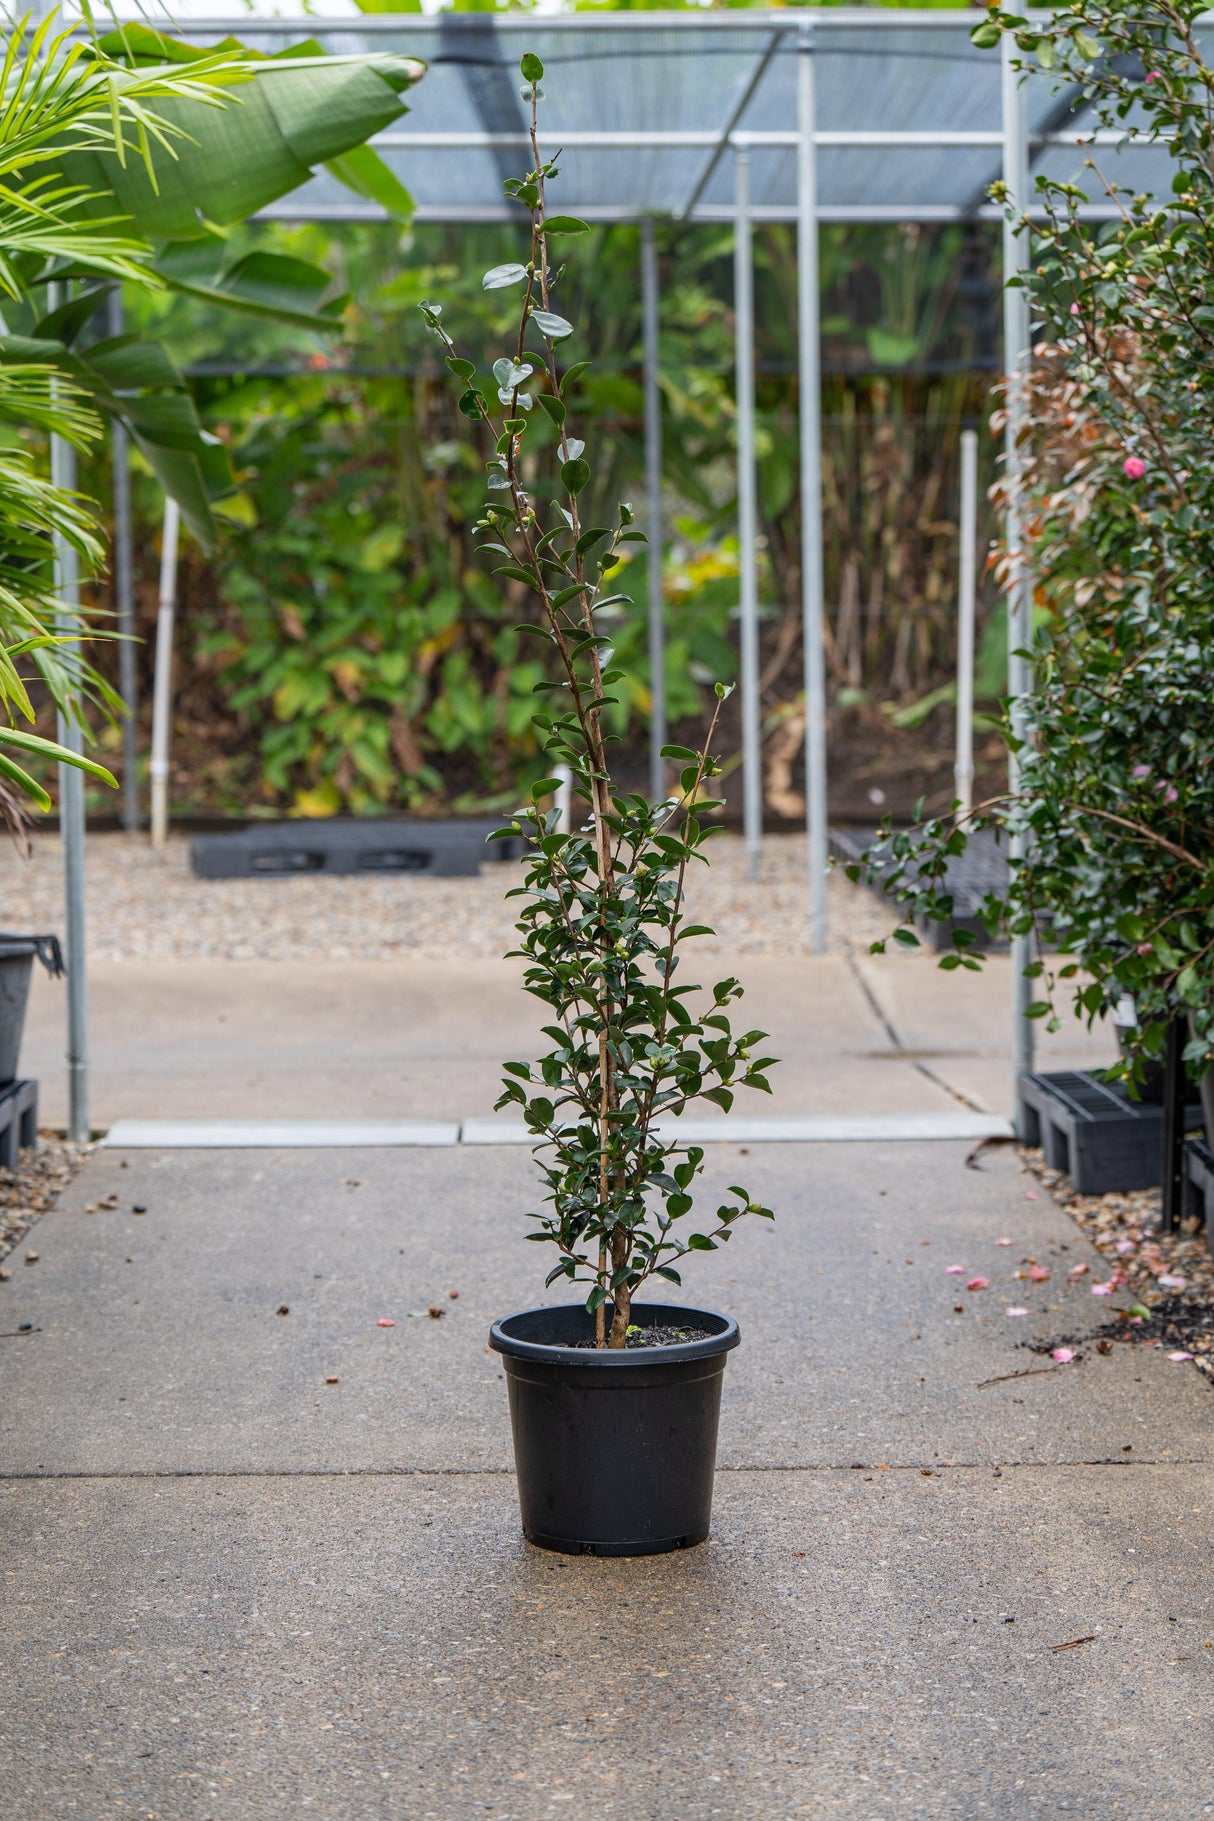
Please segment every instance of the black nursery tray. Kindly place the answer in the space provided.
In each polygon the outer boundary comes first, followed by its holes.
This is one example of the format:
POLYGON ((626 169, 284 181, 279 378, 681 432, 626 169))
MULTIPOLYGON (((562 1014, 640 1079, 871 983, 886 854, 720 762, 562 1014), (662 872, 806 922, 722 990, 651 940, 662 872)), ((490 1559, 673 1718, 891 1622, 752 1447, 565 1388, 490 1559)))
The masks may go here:
POLYGON ((15 1080, 0 1086, 0 1166, 10 1169, 17 1168, 20 1149, 33 1145, 37 1137, 38 1085, 37 1080, 15 1080))
MULTIPOLYGON (((1070 1176, 1075 1191, 1087 1195, 1129 1191, 1160 1186, 1164 1111, 1162 1105, 1131 1101, 1121 1083, 1106 1083, 1092 1072, 1066 1071, 1020 1076, 1018 1127, 1027 1145, 1042 1147, 1047 1165, 1070 1176)), ((1200 1128, 1203 1120, 1199 1103, 1185 1107, 1185 1130, 1200 1128)))
POLYGON ((487 836, 501 824, 495 817, 428 821, 402 818, 377 818, 359 821, 298 819, 249 827, 233 833, 195 835, 191 841, 191 864, 195 876, 202 879, 268 877, 306 873, 353 874, 410 874, 440 877, 476 876, 482 861, 516 858, 523 844, 517 839, 487 843, 487 836))

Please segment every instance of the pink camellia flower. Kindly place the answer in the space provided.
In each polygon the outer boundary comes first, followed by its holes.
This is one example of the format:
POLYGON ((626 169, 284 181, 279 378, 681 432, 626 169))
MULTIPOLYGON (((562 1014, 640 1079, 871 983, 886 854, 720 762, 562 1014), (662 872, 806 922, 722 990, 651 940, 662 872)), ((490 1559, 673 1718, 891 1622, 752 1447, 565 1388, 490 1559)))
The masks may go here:
POLYGON ((1137 780, 1143 780, 1150 776, 1151 769, 1148 765, 1140 764, 1133 767, 1131 771, 1131 777, 1137 780))
POLYGON ((1145 80, 1149 83, 1160 79, 1160 73, 1156 71, 1151 71, 1147 73, 1145 80))
POLYGON ((1146 464, 1144 459, 1138 456, 1128 456, 1123 463, 1123 469, 1126 476, 1132 480, 1138 480, 1143 478, 1146 472, 1146 464))
POLYGON ((1159 788, 1162 794, 1162 798, 1164 802, 1169 804, 1174 803, 1178 800, 1178 792, 1173 785, 1161 782, 1159 788))

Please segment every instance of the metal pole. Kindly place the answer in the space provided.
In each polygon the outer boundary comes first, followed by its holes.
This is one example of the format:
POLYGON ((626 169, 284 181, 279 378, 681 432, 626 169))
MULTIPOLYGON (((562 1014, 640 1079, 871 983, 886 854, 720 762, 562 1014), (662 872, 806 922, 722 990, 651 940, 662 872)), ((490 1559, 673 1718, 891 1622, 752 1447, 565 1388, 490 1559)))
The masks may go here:
MULTIPOLYGON (((119 688, 127 710, 122 729, 123 756, 122 777, 122 821, 128 832, 136 832, 140 825, 138 765, 137 670, 134 637, 133 556, 129 456, 129 439, 123 426, 115 420, 111 429, 111 456, 113 508, 113 556, 120 684, 119 688)), ((108 329, 111 337, 121 336, 125 328, 121 290, 116 287, 108 299, 108 329)))
POLYGON ((665 764, 660 754, 667 739, 663 581, 662 458, 662 431, 659 377, 659 276, 653 219, 646 216, 641 229, 644 368, 644 403, 648 552, 648 643, 650 670, 650 794, 655 803, 666 796, 665 764))
POLYGON ((151 788, 151 839, 153 847, 163 847, 168 833, 168 790, 174 627, 176 599, 179 514, 176 502, 166 497, 164 514, 155 658, 151 757, 149 769, 151 788))
MULTIPOLYGON (((1005 439, 1005 477, 1011 491, 1004 532, 1014 571, 1008 601, 1008 682, 1012 732, 1021 737, 1025 724, 1028 698, 1032 688, 1031 661, 1025 654, 1031 642, 1031 579, 1022 560, 1023 528, 1015 487, 1019 472, 1019 436, 1027 418, 1027 373, 1030 354, 1030 323, 1027 291, 1021 286, 1009 286, 1009 280, 1026 272, 1031 255, 1028 234, 1019 221, 1029 202, 1028 156, 1024 93, 1012 64, 1013 40, 1008 33, 1001 39, 1002 75, 1003 176, 1007 191, 1003 232, 1004 367, 1007 378, 1007 417, 1005 439)), ((1026 1012, 1032 997, 1032 983, 1025 974, 1035 955, 1032 934, 1013 936, 1011 946, 1013 985, 1013 1062, 1015 1077, 1033 1070, 1035 1032, 1026 1012)), ((1017 752, 1009 753, 1009 790, 1014 796, 1020 786, 1022 768, 1017 752)), ((1026 855, 1025 837, 1017 833, 1008 846, 1013 866, 1026 855)))
POLYGON ((955 787, 963 820, 972 813, 974 772, 973 753, 974 663, 976 601, 977 533, 977 432, 966 428, 960 436, 960 528, 955 787))
POLYGON ((801 542, 806 801, 811 951, 825 953, 827 942, 828 829, 824 626, 823 532, 821 497, 821 405, 819 307, 820 296, 815 143, 815 69, 811 26, 803 25, 799 33, 797 67, 798 132, 798 338, 801 542))
POLYGON ((752 232, 750 212, 748 147, 735 145, 735 314, 738 516, 740 580, 740 673, 742 730, 743 819, 749 876, 757 880, 760 871, 762 818, 757 577, 757 498, 755 459, 754 334, 752 232))
MULTIPOLYGON (((58 768, 60 829, 64 869, 67 1024, 68 1138, 73 1143, 86 1143, 90 1136, 87 977, 85 930, 85 810, 83 773, 73 766, 63 763, 58 768)), ((79 568, 77 554, 65 538, 54 537, 54 581, 59 604, 55 617, 55 631, 70 639, 79 637, 79 568)), ((51 479, 56 486, 74 493, 77 479, 75 449, 61 436, 53 435, 50 440, 51 479)), ((57 714, 57 736, 60 743, 74 752, 83 752, 82 727, 60 710, 57 714)), ((48 309, 55 309, 61 300, 59 284, 48 285, 48 309)))

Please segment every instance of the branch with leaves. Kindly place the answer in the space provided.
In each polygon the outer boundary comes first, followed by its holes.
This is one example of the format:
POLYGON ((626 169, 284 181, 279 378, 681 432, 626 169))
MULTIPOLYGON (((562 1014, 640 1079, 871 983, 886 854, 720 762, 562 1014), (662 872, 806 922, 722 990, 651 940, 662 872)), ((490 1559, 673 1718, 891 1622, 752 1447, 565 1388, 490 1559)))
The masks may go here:
MULTIPOLYGON (((1084 103, 1079 146, 1095 127, 1132 134, 1167 153, 1173 176, 1165 196, 1123 193, 1089 153, 1080 182, 1038 177, 1028 288, 1037 346, 1017 474, 996 492, 1018 506, 1025 548, 1000 553, 1004 578, 1026 562, 1035 586, 1035 683, 1019 741, 1005 720, 1005 737, 1021 754, 1021 789, 974 820, 1022 836, 1027 852, 1005 891, 988 896, 984 915, 990 933, 1039 930, 1059 952, 1055 977, 1076 982, 1075 1011, 1090 1020, 1109 1014, 1126 994, 1136 1002, 1136 1052, 1157 1057, 1177 1015, 1191 1022, 1187 1058, 1198 1073, 1214 1060, 1214 708, 1208 683, 1214 654, 1214 470, 1208 429, 1214 412, 1214 78, 1193 28, 1202 8, 1190 0, 1073 0, 1033 20, 995 8, 972 36, 987 45, 1010 33, 1022 81, 1065 88, 1084 103), (1092 221, 1085 210, 1092 195, 1115 204, 1112 220, 1092 221)), ((946 818, 886 839, 867 869, 888 885, 908 916, 897 939, 914 943, 913 921, 952 919, 946 862, 965 847, 974 826, 946 818)), ((1031 971, 1048 985, 1029 1013, 1058 1025, 1054 991, 1043 959, 1031 971)), ((960 933, 943 965, 979 965, 960 933)))
MULTIPOLYGON (((706 990, 682 979, 685 944, 712 931, 689 920, 685 900, 688 869, 705 861, 716 801, 705 794, 719 767, 711 755, 716 713, 700 751, 669 745, 663 755, 680 765, 678 789, 657 805, 613 785, 603 712, 622 673, 611 665, 611 642, 596 618, 605 609, 631 603, 613 582, 639 532, 630 506, 621 505, 613 525, 584 525, 578 503, 592 476, 584 445, 570 430, 570 399, 588 362, 560 368, 558 352, 575 330, 552 306, 563 272, 550 243, 587 232, 584 222, 548 211, 546 192, 559 167, 539 154, 537 122, 542 64, 531 54, 521 64, 530 104, 533 170, 504 187, 530 214, 530 259, 496 267, 483 276, 485 289, 521 288, 518 326, 512 350, 493 362, 491 398, 446 331, 439 304, 422 305, 424 320, 444 345, 448 367, 464 387, 459 408, 489 433, 488 503, 477 528, 496 575, 529 588, 539 616, 524 629, 551 644, 558 677, 538 686, 559 700, 534 718, 549 760, 566 767, 589 814, 585 827, 566 833, 549 801, 559 781, 551 776, 533 786, 530 803, 498 835, 530 840, 517 927, 527 989, 550 1009, 549 1051, 536 1062, 509 1061, 499 1107, 517 1106, 536 1141, 548 1201, 529 1237, 555 1247, 558 1257, 545 1282, 584 1283, 599 1345, 626 1346, 633 1298, 652 1277, 680 1283, 679 1262, 690 1252, 716 1250, 746 1213, 772 1215, 739 1186, 700 1232, 687 1230, 703 1148, 680 1143, 672 1123, 691 1105, 706 1101, 728 1112, 739 1086, 770 1092, 761 1030, 734 1034, 728 1012, 743 990, 732 977, 706 990)), ((717 711, 729 690, 717 684, 717 711)))

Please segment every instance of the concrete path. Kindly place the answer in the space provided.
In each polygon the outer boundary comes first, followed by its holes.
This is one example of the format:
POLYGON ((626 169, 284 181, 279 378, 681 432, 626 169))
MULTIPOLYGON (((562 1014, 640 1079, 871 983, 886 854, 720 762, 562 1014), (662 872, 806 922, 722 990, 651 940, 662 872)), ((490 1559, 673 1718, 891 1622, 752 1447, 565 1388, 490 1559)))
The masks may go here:
MULTIPOLYGON (((488 1116, 498 1095, 502 1057, 535 1053, 543 1010, 519 991, 517 965, 500 961, 413 961, 352 962, 197 961, 97 963, 91 968, 92 1117, 102 1128, 118 1118, 186 1117, 469 1118, 488 1116)), ((928 956, 849 959, 835 955, 817 958, 750 957, 733 963, 706 959, 702 977, 738 971, 747 986, 746 1018, 770 1032, 782 1066, 773 1076, 774 1096, 749 1110, 793 1115, 934 1112, 966 1104, 994 1114, 1012 1114, 1009 963, 995 956, 982 975, 943 975, 928 956)), ((66 1116, 63 986, 36 970, 21 1066, 42 1083, 41 1119, 62 1126, 66 1116)), ((1042 1067, 1087 1067, 1113 1059, 1112 1039, 1068 1021, 1062 1033, 1042 1040, 1042 1067)))
POLYGON ((526 1548, 518 1534, 503 1381, 484 1340, 491 1317, 535 1298, 536 1250, 520 1241, 532 1174, 520 1150, 99 1154, 15 1259, 0 1294, 6 1389, 0 1424, 0 1524, 6 1545, 0 1613, 0 1810, 7 1821, 278 1821, 308 1813, 329 1821, 535 1821, 593 1814, 637 1821, 1023 1817, 1184 1818, 1214 1813, 1214 1622, 1209 1573, 1211 1392, 1190 1366, 1122 1346, 1054 1370, 1020 1342, 1087 1331, 1095 1304, 1066 1268, 1096 1255, 1004 1150, 968 1171, 962 1145, 716 1147, 708 1190, 741 1177, 777 1208, 694 1275, 690 1296, 737 1313, 745 1338, 728 1371, 713 1539, 687 1555, 622 1563, 553 1557, 526 1548), (1032 1256, 1052 1272, 1034 1293, 1011 1273, 1032 1256), (960 1291, 951 1264, 991 1279, 987 1291, 960 1291))

